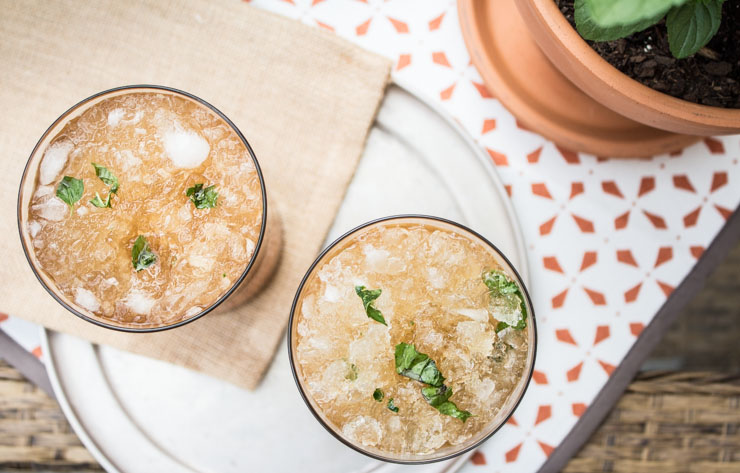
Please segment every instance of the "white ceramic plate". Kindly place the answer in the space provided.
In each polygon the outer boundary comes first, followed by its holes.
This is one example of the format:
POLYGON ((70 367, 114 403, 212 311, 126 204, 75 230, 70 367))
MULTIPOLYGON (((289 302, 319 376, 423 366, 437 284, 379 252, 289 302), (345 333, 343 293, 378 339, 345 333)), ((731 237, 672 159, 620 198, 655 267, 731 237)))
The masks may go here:
MULTIPOLYGON (((185 368, 99 345, 64 334, 43 330, 43 348, 47 358, 47 367, 57 398, 73 428, 97 460, 110 472, 202 472, 225 473, 251 471, 258 472, 402 472, 431 473, 452 472, 461 466, 469 455, 443 463, 412 467, 377 463, 340 444, 317 423, 299 396, 290 371, 284 339, 262 384, 253 393, 185 368)), ((402 213, 431 214, 463 223, 487 237, 506 254, 526 280, 528 275, 523 241, 508 198, 489 158, 454 122, 400 86, 390 86, 368 138, 364 153, 327 240, 327 244, 349 229, 373 218, 402 213)))

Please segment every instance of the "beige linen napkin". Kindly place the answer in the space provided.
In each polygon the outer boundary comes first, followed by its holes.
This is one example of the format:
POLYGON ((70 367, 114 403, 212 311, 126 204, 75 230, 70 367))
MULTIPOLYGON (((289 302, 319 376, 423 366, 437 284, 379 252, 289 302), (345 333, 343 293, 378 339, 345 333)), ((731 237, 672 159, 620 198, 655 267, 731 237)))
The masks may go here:
POLYGON ((390 62, 329 34, 251 7, 236 0, 48 2, 27 0, 20 2, 4 2, 0 22, 0 220, 2 231, 0 239, 0 311, 101 343, 179 364, 250 389, 255 387, 268 366, 285 327, 296 286, 320 248, 353 173, 388 79, 390 62), (156 334, 125 334, 99 328, 77 318, 57 304, 35 279, 23 255, 16 228, 16 195, 24 164, 40 135, 67 107, 96 92, 121 85, 142 83, 160 84, 186 90, 213 104, 233 120, 251 143, 264 171, 268 191, 281 215, 284 228, 284 245, 281 263, 271 284, 256 299, 230 314, 208 316, 183 327, 156 334))

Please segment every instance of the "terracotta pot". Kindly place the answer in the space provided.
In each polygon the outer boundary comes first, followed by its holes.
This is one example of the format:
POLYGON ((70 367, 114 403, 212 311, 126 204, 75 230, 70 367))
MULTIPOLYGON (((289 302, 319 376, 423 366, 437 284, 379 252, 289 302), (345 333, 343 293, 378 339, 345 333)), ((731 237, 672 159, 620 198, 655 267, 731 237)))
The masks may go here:
POLYGON ((581 90, 552 64, 534 40, 516 5, 519 0, 458 0, 458 13, 462 33, 472 60, 490 92, 515 116, 520 127, 541 134, 566 149, 606 157, 648 157, 677 151, 698 141, 699 137, 674 133, 648 126, 628 118, 604 106, 581 90))
POLYGON ((553 0, 517 0, 517 5, 536 42, 553 64, 578 87, 603 105, 629 118, 653 127, 677 133, 706 136, 711 135, 740 133, 740 109, 727 109, 696 104, 673 97, 654 90, 638 82, 616 69, 600 56, 585 42, 562 14, 553 0))

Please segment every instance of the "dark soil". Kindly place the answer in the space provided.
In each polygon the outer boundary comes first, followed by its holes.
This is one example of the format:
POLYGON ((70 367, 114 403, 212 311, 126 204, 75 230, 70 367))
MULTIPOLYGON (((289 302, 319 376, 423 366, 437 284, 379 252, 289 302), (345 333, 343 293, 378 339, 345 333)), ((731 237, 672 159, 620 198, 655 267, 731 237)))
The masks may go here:
MULTIPOLYGON (((670 53, 665 25, 663 21, 641 32, 636 33, 627 38, 606 42, 587 42, 597 53, 615 67, 632 78, 653 89, 681 99, 700 104, 725 108, 740 108, 740 0, 727 0, 724 4, 721 25, 718 32, 708 45, 693 56, 685 59, 676 59, 670 53)), ((575 28, 573 16, 573 0, 555 0, 563 14, 575 28)))

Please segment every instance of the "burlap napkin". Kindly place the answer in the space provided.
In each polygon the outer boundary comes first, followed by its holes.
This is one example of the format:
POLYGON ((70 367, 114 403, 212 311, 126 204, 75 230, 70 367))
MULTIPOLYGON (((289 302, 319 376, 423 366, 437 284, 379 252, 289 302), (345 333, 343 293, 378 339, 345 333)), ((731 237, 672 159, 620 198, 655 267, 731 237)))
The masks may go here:
POLYGON ((300 280, 320 248, 353 173, 388 79, 390 62, 329 34, 258 10, 236 0, 48 2, 28 1, 4 2, 0 20, 0 217, 1 228, 0 311, 101 343, 179 364, 254 389, 270 362, 287 321, 292 298, 300 280), (16 229, 16 196, 23 167, 37 139, 62 112, 82 98, 111 87, 137 83, 153 83, 184 89, 209 101, 231 118, 250 141, 264 170, 268 191, 277 205, 285 227, 282 261, 270 286, 254 300, 234 313, 204 318, 181 328, 154 334, 124 334, 92 326, 58 306, 35 279, 23 255, 16 229))

